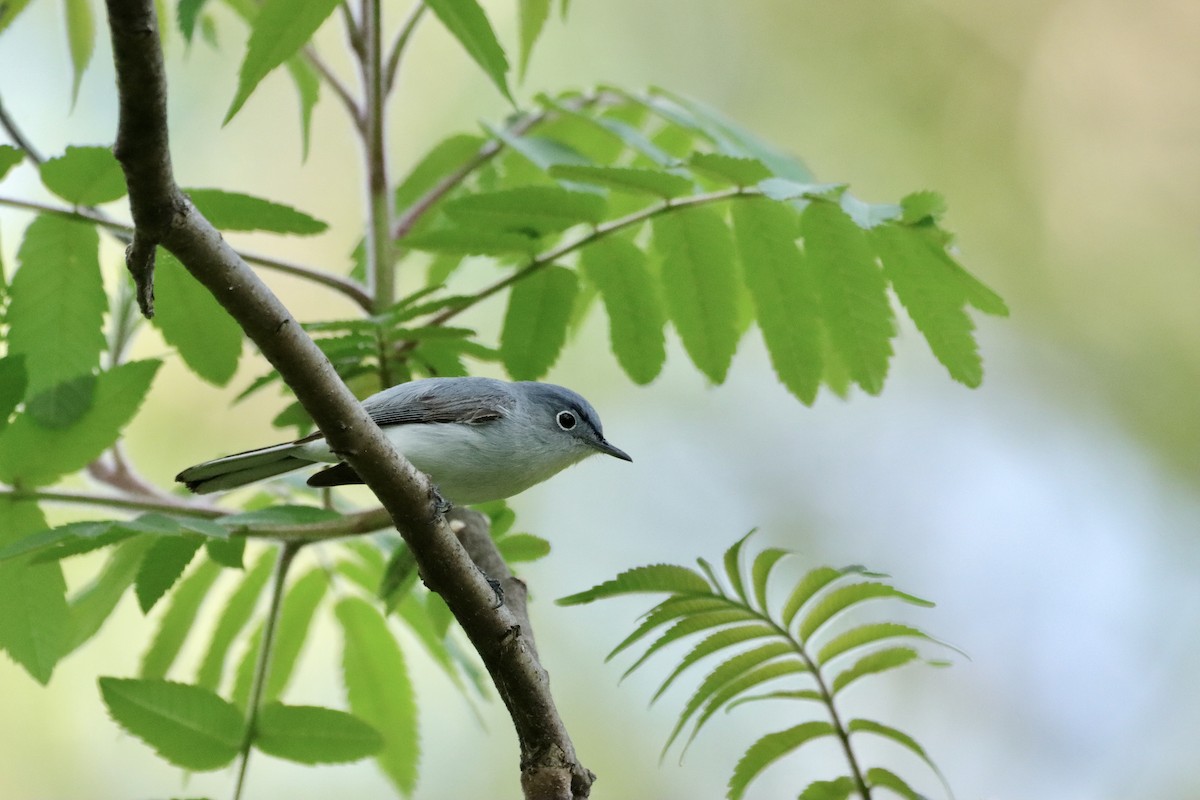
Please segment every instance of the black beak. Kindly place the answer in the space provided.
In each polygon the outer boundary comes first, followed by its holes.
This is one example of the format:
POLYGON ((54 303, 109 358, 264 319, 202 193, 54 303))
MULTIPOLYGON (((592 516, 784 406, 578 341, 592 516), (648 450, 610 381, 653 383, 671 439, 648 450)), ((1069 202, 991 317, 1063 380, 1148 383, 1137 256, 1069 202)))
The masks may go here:
POLYGON ((631 463, 632 459, 628 454, 601 438, 594 444, 595 448, 601 452, 631 463))

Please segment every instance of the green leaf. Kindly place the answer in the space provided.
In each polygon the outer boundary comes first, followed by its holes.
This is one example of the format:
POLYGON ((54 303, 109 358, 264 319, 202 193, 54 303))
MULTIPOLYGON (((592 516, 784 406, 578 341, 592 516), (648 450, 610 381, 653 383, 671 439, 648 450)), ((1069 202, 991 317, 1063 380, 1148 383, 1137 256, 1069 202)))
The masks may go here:
POLYGON ((227 124, 240 109, 263 78, 304 46, 339 5, 338 0, 266 0, 253 21, 247 52, 240 69, 237 91, 223 122, 227 124))
POLYGON ((590 589, 558 600, 559 605, 578 605, 592 602, 599 599, 627 594, 668 592, 683 595, 689 594, 712 595, 712 588, 702 576, 690 568, 668 564, 657 564, 633 568, 621 573, 615 578, 597 585, 590 589))
POLYGON ((608 314, 611 346, 620 365, 635 383, 646 385, 659 375, 666 358, 664 327, 665 315, 662 299, 649 271, 642 251, 628 240, 618 237, 606 237, 584 248, 581 254, 581 268, 588 279, 598 288, 608 314))
POLYGON ((147 536, 128 541, 115 548, 101 571, 91 583, 70 598, 70 628, 64 655, 75 650, 94 636, 113 612, 128 587, 133 584, 145 553, 154 542, 153 538, 147 536))
POLYGON ((269 676, 264 689, 264 699, 269 702, 281 697, 294 671, 317 609, 329 584, 329 578, 321 568, 311 570, 293 583, 284 598, 278 623, 270 666, 269 676))
POLYGON ((855 790, 855 785, 852 779, 846 776, 842 776, 833 780, 823 781, 815 781, 809 784, 799 796, 797 800, 847 800, 855 790))
POLYGON ((30 563, 40 563, 57 560, 76 554, 88 552, 120 541, 133 535, 131 531, 116 529, 116 521, 89 521, 72 523, 29 535, 0 548, 0 561, 34 553, 30 563))
POLYGON ((914 225, 930 223, 936 223, 945 213, 947 209, 946 201, 941 194, 931 191, 922 191, 909 194, 901 200, 902 222, 907 225, 914 225))
POLYGON ((18 355, 8 355, 0 358, 0 434, 7 427, 9 419, 25 394, 27 379, 22 356, 18 355))
POLYGON ((230 531, 231 535, 243 534, 255 531, 265 531, 276 526, 282 527, 329 522, 340 519, 341 515, 333 511, 315 506, 293 505, 272 505, 267 507, 225 516, 217 520, 221 525, 230 531))
MULTIPOLYGON (((506 145, 523 159, 538 170, 546 172, 557 165, 586 165, 591 163, 590 159, 568 144, 550 137, 529 135, 515 135, 502 128, 496 128, 485 123, 482 126, 494 137, 506 145)), ((520 163, 508 160, 509 181, 515 181, 514 174, 519 175, 520 163)), ((532 174, 520 179, 528 181, 540 178, 540 175, 532 174)))
POLYGON ((201 562, 195 570, 181 581, 160 621, 158 630, 142 658, 139 674, 144 678, 162 678, 170 670, 194 624, 200 608, 212 586, 223 570, 217 563, 205 560, 201 562))
MULTIPOLYGON (((622 675, 622 681, 648 660, 650 656, 664 647, 687 636, 716 627, 738 623, 755 621, 755 615, 750 611, 727 602, 723 607, 710 611, 693 614, 681 619, 669 628, 653 642, 650 646, 622 675)), ((653 698, 656 699, 667 688, 663 685, 653 698)), ((707 644, 701 642, 701 646, 714 646, 716 642, 707 644)), ((690 665, 690 660, 685 666, 690 665)))
POLYGON ((556 179, 605 187, 622 192, 651 195, 668 199, 690 194, 694 188, 692 181, 682 176, 667 172, 636 168, 595 166, 578 164, 560 164, 549 167, 549 174, 556 179))
POLYGON ((263 231, 283 234, 314 235, 327 230, 328 224, 292 207, 254 196, 221 190, 192 188, 183 190, 195 206, 216 228, 227 231, 263 231))
MULTIPOLYGON (((71 204, 86 206, 97 205, 119 199, 126 194, 124 174, 119 164, 108 147, 96 146, 68 146, 62 156, 50 159, 41 164, 39 168, 42 181, 49 190, 71 204)), ((91 227, 78 223, 72 223, 80 227, 91 227)), ((71 223, 60 219, 60 223, 71 223)))
POLYGON ((687 749, 708 720, 724 706, 729 711, 738 697, 753 688, 762 684, 779 678, 803 674, 809 670, 797 658, 784 661, 771 661, 747 672, 726 684, 710 696, 696 721, 685 747, 687 749))
POLYGON ((895 728, 875 721, 858 718, 850 721, 847 726, 849 734, 860 733, 870 733, 890 740, 900 745, 916 755, 922 760, 945 782, 940 772, 923 747, 911 736, 895 728))
POLYGON ((503 537, 496 545, 505 561, 511 564, 536 561, 549 555, 551 548, 550 542, 541 537, 526 533, 519 533, 503 537))
POLYGON ((709 152, 695 152, 688 160, 688 164, 692 169, 716 178, 726 183, 742 187, 752 186, 772 176, 771 171, 760 161, 756 159, 709 152))
POLYGON ((731 547, 727 549, 723 557, 723 564, 725 572, 736 595, 744 603, 748 603, 741 566, 741 553, 746 541, 756 532, 752 530, 734 543, 731 547))
POLYGON ((565 341, 573 301, 578 290, 578 281, 573 270, 551 264, 531 274, 521 280, 512 288, 500 338, 500 354, 507 371, 514 380, 536 380, 544 376, 557 359, 565 341))
POLYGON ((966 294, 963 285, 951 271, 953 265, 933 251, 917 230, 897 225, 885 225, 872 229, 870 237, 883 264, 886 277, 890 280, 898 298, 938 359, 954 379, 972 388, 979 386, 982 380, 982 363, 973 334, 974 325, 965 310, 966 294))
POLYGON ((107 299, 102 285, 98 255, 99 239, 95 227, 42 214, 29 225, 18 253, 19 266, 9 290, 10 302, 6 317, 9 326, 8 355, 23 355, 28 382, 27 393, 32 395, 94 369, 106 344, 102 331, 103 316, 107 306, 107 299))
POLYGON ((800 222, 805 258, 816 278, 823 315, 833 344, 853 380, 870 394, 878 394, 882 389, 892 351, 890 341, 894 331, 884 277, 867 242, 865 232, 854 223, 839 206, 829 202, 813 201, 802 211, 800 222))
MULTIPOLYGON (((21 163, 24 159, 24 152, 19 148, 9 145, 0 144, 0 181, 4 178, 11 169, 21 163)), ((0 8, 0 20, 2 20, 4 11, 0 8)))
POLYGON ((310 148, 312 115, 319 98, 321 80, 313 67, 302 56, 296 55, 288 59, 285 63, 297 92, 300 110, 302 160, 307 160, 310 148))
POLYGON ((933 607, 933 603, 915 596, 902 592, 887 584, 876 582, 862 582, 836 588, 828 593, 808 611, 801 621, 799 627, 799 636, 802 641, 806 641, 818 630, 833 617, 853 605, 871 599, 892 598, 923 607, 933 607))
POLYGON ((254 746, 264 753, 304 764, 335 763, 353 762, 378 752, 383 744, 383 739, 376 729, 354 716, 345 712, 327 708, 311 706, 288 706, 278 703, 269 703, 261 709, 255 728, 254 746))
POLYGON ((447 29, 460 43, 468 54, 483 70, 509 102, 514 102, 507 83, 508 61, 483 10, 475 0, 426 0, 426 4, 442 22, 447 29))
POLYGON ((523 81, 532 51, 542 31, 550 13, 551 0, 518 0, 519 31, 520 37, 519 76, 523 81))
MULTIPOLYGON (((748 641, 773 636, 778 632, 766 622, 754 622, 722 629, 706 637, 698 643, 683 657, 652 697, 651 702, 656 701, 674 682, 687 669, 702 659, 728 647, 748 641)), ((672 627, 676 627, 699 618, 693 617, 672 627)), ((657 641, 653 647, 659 646, 657 641)))
POLYGON ((31 486, 47 485, 63 475, 82 469, 116 441, 120 431, 136 413, 161 362, 141 361, 119 365, 98 376, 93 407, 71 428, 51 431, 38 425, 26 414, 17 416, 0 437, 0 481, 11 484, 19 481, 31 486))
POLYGON ((234 539, 217 540, 213 539, 205 542, 205 547, 208 557, 219 564, 232 569, 244 569, 243 559, 246 542, 245 538, 232 538, 234 539))
POLYGON ((261 643, 263 627, 260 623, 253 633, 248 637, 244 651, 235 672, 234 683, 230 696, 231 701, 240 709, 246 711, 254 679, 257 669, 257 664, 261 650, 261 643))
POLYGON ((444 181, 464 168, 478 155, 485 142, 482 137, 466 134, 456 134, 438 143, 419 160, 395 189, 395 208, 402 214, 409 212, 411 207, 444 181))
POLYGON ((26 412, 34 422, 44 428, 53 429, 70 428, 93 406, 96 376, 91 374, 84 374, 64 381, 40 392, 26 402, 26 412))
POLYGON ((197 20, 203 7, 207 0, 179 0, 176 8, 177 24, 186 41, 190 44, 192 40, 197 20))
POLYGON ((73 69, 72 104, 76 101, 82 77, 93 55, 95 39, 95 23, 90 0, 66 0, 65 12, 68 42, 73 69))
POLYGON ((709 208, 695 207, 658 217, 653 222, 655 248, 662 254, 661 279, 668 310, 687 352, 696 366, 715 383, 723 382, 737 345, 737 312, 738 282, 733 241, 729 230, 720 216, 709 208))
MULTIPOLYGON (((57 662, 65 655, 70 623, 65 581, 59 563, 32 565, 22 559, 0 564, 0 647, 42 685, 48 683, 57 662)), ((0 544, 9 544, 46 528, 45 518, 35 502, 0 499, 0 544)))
POLYGON ((829 640, 820 650, 817 655, 818 663, 824 665, 834 658, 856 649, 890 638, 910 638, 944 644, 918 629, 907 625, 888 622, 861 625, 844 632, 829 640))
POLYGON ((483 229, 454 227, 433 229, 412 235, 403 240, 405 245, 411 249, 444 254, 473 255, 492 255, 523 254, 532 255, 537 249, 539 240, 521 234, 483 229))
POLYGON ((776 564, 790 553, 780 548, 769 548, 760 552, 755 558, 751 570, 751 581, 754 591, 758 609, 765 614, 769 613, 767 598, 767 593, 770 574, 776 564))
POLYGON ((135 585, 135 593, 143 613, 148 613, 157 602, 178 580, 204 541, 198 536, 168 536, 158 539, 148 551, 137 573, 135 585))
POLYGON ((643 638, 651 631, 673 620, 729 608, 731 602, 726 598, 715 595, 685 595, 668 598, 648 612, 639 626, 607 655, 605 660, 609 661, 616 655, 643 638))
POLYGON ((836 676, 832 685, 832 693, 836 695, 849 685, 860 678, 899 667, 919 659, 919 655, 915 649, 904 647, 897 647, 880 650, 866 655, 861 658, 852 666, 843 671, 836 676))
POLYGON ((197 281, 175 257, 160 248, 158 252, 156 279, 156 313, 152 321, 168 344, 174 346, 188 367, 200 377, 217 386, 226 386, 236 372, 242 349, 243 335, 241 329, 207 289, 197 281))
POLYGON ((799 583, 794 587, 781 612, 781 617, 784 627, 790 628, 793 620, 800 609, 823 588, 844 575, 846 571, 823 566, 814 569, 805 574, 799 583))
POLYGON ((28 4, 30 0, 6 0, 8 1, 0 5, 0 32, 3 32, 28 4))
POLYGON ((813 740, 835 734, 834 728, 828 722, 807 722, 782 731, 768 734, 757 741, 751 746, 738 762, 730 779, 727 797, 731 800, 739 800, 744 796, 747 786, 759 773, 773 762, 813 740))
POLYGON ((403 654, 383 618, 373 606, 356 598, 346 598, 336 605, 336 614, 344 632, 343 669, 350 710, 383 734, 383 747, 376 757, 380 767, 396 787, 406 795, 412 792, 416 784, 419 747, 416 703, 403 654))
POLYGON ((527 236, 536 237, 563 231, 580 224, 597 224, 605 217, 606 205, 604 198, 594 193, 570 191, 556 186, 524 186, 516 188, 483 194, 467 195, 445 203, 444 213, 458 224, 467 227, 520 233, 527 236))
POLYGON ((869 786, 873 788, 886 788, 894 792, 907 800, 927 800, 927 798, 914 790, 902 779, 890 771, 880 767, 876 767, 867 770, 865 777, 869 786))
POLYGON ((273 563, 273 552, 269 550, 262 553, 237 588, 230 596, 224 610, 213 631, 208 648, 197 672, 196 684, 215 691, 219 688, 228 652, 233 642, 249 621, 259 598, 271 575, 273 563))
POLYGON ((121 679, 101 676, 99 683, 102 696, 111 716, 123 729, 141 739, 169 762, 190 771, 209 771, 221 768, 231 762, 238 753, 244 730, 243 720, 236 707, 209 691, 196 686, 157 680, 121 679))
POLYGON ((815 277, 796 244, 799 229, 797 215, 788 205, 758 198, 732 204, 733 226, 744 278, 754 303, 757 319, 775 371, 781 382, 799 399, 809 406, 814 402, 823 372, 820 321, 820 309, 815 277))

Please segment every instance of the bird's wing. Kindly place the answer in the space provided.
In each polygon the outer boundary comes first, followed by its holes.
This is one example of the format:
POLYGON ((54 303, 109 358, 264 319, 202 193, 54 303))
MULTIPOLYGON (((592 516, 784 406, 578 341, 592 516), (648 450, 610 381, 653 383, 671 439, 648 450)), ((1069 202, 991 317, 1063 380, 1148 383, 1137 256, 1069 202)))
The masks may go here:
POLYGON ((468 388, 466 384, 442 385, 436 389, 416 383, 397 386, 366 399, 362 405, 369 415, 379 426, 419 423, 484 423, 503 418, 512 408, 515 401, 513 395, 501 382, 489 382, 485 384, 476 383, 468 388))

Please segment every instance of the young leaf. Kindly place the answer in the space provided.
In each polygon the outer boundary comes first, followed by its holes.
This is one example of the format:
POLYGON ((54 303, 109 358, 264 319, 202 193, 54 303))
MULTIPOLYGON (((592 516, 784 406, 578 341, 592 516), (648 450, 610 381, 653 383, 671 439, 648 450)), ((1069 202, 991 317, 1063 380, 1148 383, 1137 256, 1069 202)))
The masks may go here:
POLYGON ((283 234, 312 235, 323 232, 328 228, 328 224, 292 207, 254 196, 221 190, 192 188, 183 190, 195 206, 209 221, 214 227, 226 231, 263 231, 283 234))
POLYGON ((557 359, 566 339, 567 326, 573 301, 578 289, 578 281, 573 270, 551 264, 525 277, 512 288, 500 338, 500 353, 507 371, 514 380, 537 380, 545 374, 557 359))
POLYGON ((609 318, 610 339, 613 352, 623 369, 636 384, 647 384, 659 375, 666 358, 664 327, 665 315, 662 299, 645 263, 645 256, 639 248, 624 238, 609 236, 582 249, 580 264, 585 275, 599 290, 609 318))
POLYGON ((142 678, 163 678, 169 671, 193 626, 201 605, 207 596, 210 588, 222 572, 222 568, 214 562, 205 560, 189 575, 181 581, 159 623, 159 628, 148 649, 143 655, 139 673, 142 678))
POLYGON ((809 610, 800 623, 799 636, 802 641, 807 641, 811 636, 834 616, 853 605, 867 600, 879 598, 893 598, 924 607, 933 607, 933 603, 915 596, 902 592, 887 584, 876 582, 862 582, 840 587, 831 591, 809 610))
POLYGON ((180 577, 204 541, 198 536, 166 536, 158 539, 147 552, 136 575, 135 592, 142 612, 146 614, 180 577))
POLYGON ((596 600, 626 594, 668 592, 680 595, 712 595, 712 589, 708 582, 694 570, 682 566, 669 564, 657 564, 635 568, 622 572, 615 578, 597 585, 590 589, 558 600, 558 605, 578 605, 592 602, 596 600))
POLYGON ((343 667, 348 700, 351 711, 383 734, 383 746, 376 756, 378 764, 395 786, 405 794, 412 793, 416 783, 419 748, 416 704, 404 657, 384 619, 374 607, 360 599, 348 597, 336 605, 336 614, 344 632, 343 667))
POLYGON ((748 603, 741 567, 741 552, 747 539, 756 532, 752 530, 734 543, 724 554, 723 561, 725 572, 736 595, 744 603, 748 603))
POLYGON ((0 358, 0 433, 6 428, 10 417, 25 394, 27 381, 22 355, 7 355, 0 358))
POLYGON ((500 91, 510 102, 514 102, 507 83, 508 64, 507 59, 483 10, 475 0, 426 0, 426 4, 460 43, 473 60, 480 66, 500 91))
POLYGON ((249 621, 258 600, 271 575, 274 554, 269 550, 262 553, 251 570, 247 572, 241 583, 229 598, 224 611, 213 631, 210 643, 197 673, 196 684, 215 691, 220 685, 228 652, 234 640, 249 621))
POLYGON ((264 699, 269 702, 281 697, 290 679, 309 631, 313 618, 329 584, 329 579, 322 569, 313 569, 295 582, 288 591, 283 601, 271 659, 269 676, 264 691, 264 699))
POLYGON ((733 226, 744 278, 754 303, 758 321, 775 371, 782 383, 803 403, 810 405, 814 402, 823 372, 819 304, 815 279, 810 265, 802 256, 795 242, 799 232, 797 216, 790 206, 761 198, 732 203, 733 226))
POLYGON ((925 338, 934 354, 954 379, 973 389, 982 382, 982 363, 973 334, 974 325, 963 307, 966 301, 964 287, 948 267, 948 263, 929 248, 918 230, 904 226, 892 224, 876 227, 870 233, 870 238, 883 264, 885 274, 918 329, 925 338))
POLYGON ((757 741, 751 746, 738 762, 730 779, 727 797, 731 800, 740 800, 744 795, 748 784, 764 769, 775 761, 812 740, 835 734, 833 726, 826 722, 807 722, 779 732, 768 734, 757 741))
POLYGON ((378 752, 384 741, 376 729, 354 716, 345 712, 327 708, 310 706, 288 706, 278 703, 269 703, 261 709, 255 728, 254 746, 264 753, 304 764, 341 763, 356 761, 378 752))
POLYGON ((158 252, 156 279, 156 313, 152 321, 168 344, 174 346, 188 367, 203 379, 217 386, 225 386, 236 372, 242 349, 243 332, 209 291, 190 275, 175 257, 160 248, 158 252))
POLYGON ((836 676, 832 685, 832 693, 836 695, 849 685, 860 678, 899 667, 919 659, 918 651, 907 647, 897 647, 877 651, 864 656, 853 665, 836 676))
POLYGON ((50 484, 60 476, 83 468, 117 440, 120 431, 135 414, 145 395, 160 363, 156 361, 140 361, 119 365, 98 376, 93 407, 71 429, 49 430, 38 425, 26 414, 17 416, 0 437, 0 481, 11 484, 19 481, 31 486, 50 484))
POLYGON ((694 187, 691 181, 680 175, 654 170, 634 168, 596 166, 581 164, 559 164, 549 167, 550 176, 560 180, 606 187, 617 191, 650 195, 670 199, 691 193, 694 187))
POLYGON ((70 598, 70 627, 64 655, 71 653, 94 636, 109 617, 129 586, 133 583, 145 553, 154 542, 154 538, 148 536, 125 542, 115 548, 97 577, 86 587, 70 598))
POLYGON ((66 0, 66 22, 69 50, 73 67, 72 104, 77 100, 81 79, 93 54, 95 39, 95 24, 90 0, 66 0))
POLYGON ((94 146, 68 146, 62 156, 50 159, 39 166, 42 183, 52 192, 73 205, 91 206, 113 201, 125 196, 126 188, 123 171, 108 147, 94 146))
POLYGON ((107 302, 102 284, 98 256, 99 239, 95 227, 42 214, 29 225, 18 253, 19 266, 9 290, 10 304, 7 313, 9 355, 23 355, 28 384, 27 392, 31 395, 94 369, 106 344, 102 331, 102 322, 107 302))
POLYGON ((518 10, 520 37, 519 78, 523 81, 533 48, 542 31, 550 13, 551 0, 518 0, 518 10))
POLYGON ((237 91, 223 122, 227 124, 240 109, 263 78, 300 49, 339 5, 338 0, 266 0, 252 22, 253 29, 248 44, 247 52, 240 69, 237 91))
MULTIPOLYGON (((22 150, 16 147, 9 145, 0 145, 0 179, 3 179, 12 168, 21 163, 24 159, 24 154, 22 150)), ((3 10, 0 10, 0 19, 3 15, 3 10)))
POLYGON ((834 202, 811 201, 801 214, 800 224, 804 242, 804 257, 816 277, 823 316, 834 346, 854 381, 870 394, 878 394, 882 389, 892 351, 890 341, 894 332, 884 277, 867 242, 865 234, 834 202))
MULTIPOLYGON (((11 659, 24 667, 33 678, 44 685, 48 682, 58 660, 65 654, 70 622, 65 594, 66 586, 60 565, 55 563, 34 566, 21 559, 0 563, 0 607, 5 611, 0 616, 0 648, 6 651, 11 659)), ((46 528, 46 520, 35 502, 0 499, 0 544, 8 544, 46 528)))
POLYGON ((852 779, 844 775, 836 779, 827 781, 815 781, 809 784, 799 796, 797 800, 847 800, 856 788, 852 779))
POLYGON ((655 247, 662 256, 661 279, 670 316, 692 361, 715 383, 723 382, 737 345, 738 333, 736 325, 738 286, 733 239, 719 214, 707 208, 695 207, 658 217, 653 224, 655 247))
POLYGON ((597 224, 604 218, 606 206, 604 199, 597 194, 571 191, 555 186, 524 186, 517 188, 482 194, 470 194, 448 202, 444 206, 445 214, 462 227, 479 228, 518 233, 533 237, 559 232, 580 224, 597 224))
POLYGON ((159 680, 143 680, 100 677, 99 684, 102 696, 112 718, 125 730, 141 739, 169 762, 190 771, 208 771, 218 769, 231 762, 238 752, 245 727, 241 715, 235 707, 215 694, 199 687, 159 680))

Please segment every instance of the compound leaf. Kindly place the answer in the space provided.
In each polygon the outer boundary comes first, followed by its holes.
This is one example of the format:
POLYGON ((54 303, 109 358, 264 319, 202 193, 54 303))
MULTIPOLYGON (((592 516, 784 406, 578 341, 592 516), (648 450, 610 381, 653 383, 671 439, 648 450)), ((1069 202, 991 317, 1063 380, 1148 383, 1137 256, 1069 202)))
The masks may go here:
POLYGON ((621 573, 615 578, 597 585, 590 589, 558 600, 558 605, 575 605, 593 602, 598 599, 633 593, 670 592, 675 594, 712 595, 712 588, 700 574, 689 568, 670 564, 658 564, 634 568, 621 573))
POLYGON ((834 734, 835 730, 829 723, 813 721, 801 724, 783 731, 768 734, 757 741, 751 746, 738 762, 730 779, 727 797, 731 800, 739 800, 743 797, 748 784, 764 769, 775 761, 810 741, 834 734))

